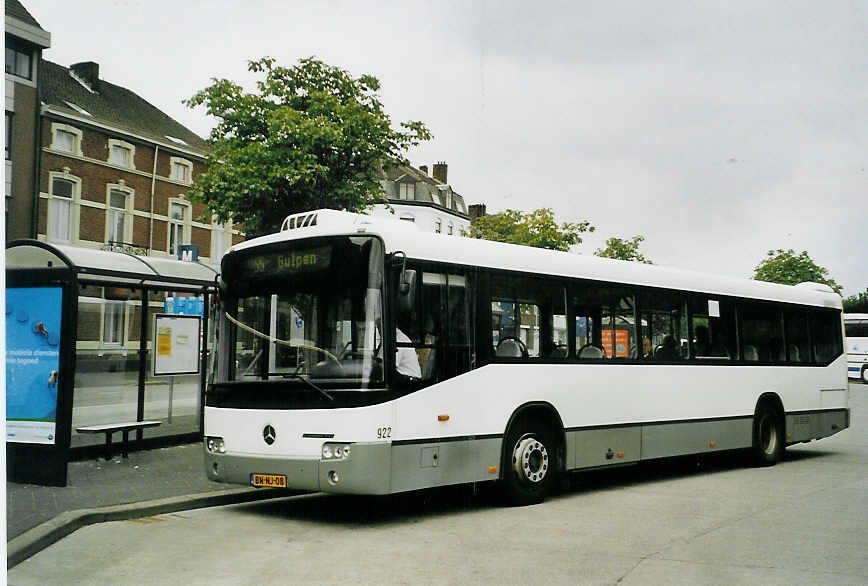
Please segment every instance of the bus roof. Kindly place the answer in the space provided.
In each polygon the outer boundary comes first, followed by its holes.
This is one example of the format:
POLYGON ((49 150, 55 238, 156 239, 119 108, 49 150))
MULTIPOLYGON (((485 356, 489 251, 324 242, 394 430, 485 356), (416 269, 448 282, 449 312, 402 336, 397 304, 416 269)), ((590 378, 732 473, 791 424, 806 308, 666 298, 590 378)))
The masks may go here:
POLYGON ((577 278, 784 302, 841 309, 841 298, 826 285, 809 283, 792 286, 717 275, 663 266, 616 260, 578 254, 421 231, 413 222, 324 209, 287 217, 281 232, 256 238, 233 246, 233 251, 270 243, 314 237, 363 234, 379 236, 384 242, 387 254, 403 250, 407 258, 555 276, 577 278))

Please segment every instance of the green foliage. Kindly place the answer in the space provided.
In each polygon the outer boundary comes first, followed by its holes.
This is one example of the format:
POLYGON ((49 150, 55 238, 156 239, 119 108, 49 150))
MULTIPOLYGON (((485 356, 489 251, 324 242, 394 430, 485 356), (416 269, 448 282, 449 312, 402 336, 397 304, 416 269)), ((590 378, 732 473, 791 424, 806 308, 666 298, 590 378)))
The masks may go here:
POLYGON ((552 209, 542 208, 526 214, 518 210, 508 209, 500 213, 478 217, 472 223, 469 230, 465 235, 469 237, 563 251, 567 251, 571 245, 582 243, 581 233, 592 232, 596 229, 586 221, 575 223, 564 222, 560 226, 556 223, 552 209))
POLYGON ((865 292, 855 294, 843 299, 843 308, 845 313, 868 313, 868 287, 865 292))
POLYGON ((809 256, 806 250, 797 255, 793 249, 778 249, 768 251, 766 258, 755 267, 753 278, 757 280, 792 285, 808 281, 829 285, 836 293, 841 294, 841 287, 830 277, 826 268, 817 265, 809 256))
POLYGON ((277 231, 286 215, 321 208, 361 211, 384 198, 379 182, 383 167, 407 163, 403 155, 407 149, 431 138, 430 132, 421 121, 402 122, 396 131, 378 98, 379 81, 368 74, 354 79, 348 72, 312 58, 301 59, 294 67, 280 67, 271 57, 249 62, 247 69, 262 76, 255 93, 247 93, 238 85, 226 79, 218 79, 185 102, 191 108, 204 106, 208 114, 218 118, 219 122, 209 136, 208 170, 197 177, 189 193, 192 198, 205 203, 222 223, 230 219, 243 225, 248 237, 277 231))
POLYGON ((639 250, 639 245, 644 239, 642 235, 638 235, 626 241, 616 237, 609 238, 606 242, 606 247, 602 249, 597 249, 594 254, 601 257, 629 261, 633 261, 648 264, 653 264, 653 262, 645 257, 639 250))

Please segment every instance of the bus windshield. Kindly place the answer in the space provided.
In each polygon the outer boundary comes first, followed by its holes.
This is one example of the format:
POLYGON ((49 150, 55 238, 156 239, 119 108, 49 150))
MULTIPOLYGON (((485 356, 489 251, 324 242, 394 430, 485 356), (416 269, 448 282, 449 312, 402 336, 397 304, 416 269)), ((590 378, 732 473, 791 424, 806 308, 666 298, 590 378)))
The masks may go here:
POLYGON ((219 367, 213 382, 296 380, 301 384, 357 389, 381 385, 383 378, 381 339, 383 274, 383 246, 379 239, 367 236, 351 237, 347 236, 277 243, 269 247, 237 251, 224 257, 222 276, 226 286, 221 300, 219 354, 219 367))

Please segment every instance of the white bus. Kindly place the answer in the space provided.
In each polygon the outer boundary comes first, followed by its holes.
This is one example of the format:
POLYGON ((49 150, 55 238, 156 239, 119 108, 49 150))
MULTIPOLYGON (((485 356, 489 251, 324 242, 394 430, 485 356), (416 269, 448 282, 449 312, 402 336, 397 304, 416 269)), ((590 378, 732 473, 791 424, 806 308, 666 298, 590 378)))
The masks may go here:
POLYGON ((787 445, 829 436, 849 426, 848 393, 840 297, 823 285, 785 286, 478 240, 423 233, 410 223, 328 210, 288 217, 281 232, 236 245, 222 260, 216 367, 206 393, 204 433, 206 474, 214 481, 344 493, 385 494, 459 483, 500 480, 510 503, 541 502, 557 477, 571 470, 607 467, 678 455, 750 448, 759 464, 774 465, 787 445))
POLYGON ((868 314, 844 314, 848 369, 848 377, 860 379, 868 385, 868 314))

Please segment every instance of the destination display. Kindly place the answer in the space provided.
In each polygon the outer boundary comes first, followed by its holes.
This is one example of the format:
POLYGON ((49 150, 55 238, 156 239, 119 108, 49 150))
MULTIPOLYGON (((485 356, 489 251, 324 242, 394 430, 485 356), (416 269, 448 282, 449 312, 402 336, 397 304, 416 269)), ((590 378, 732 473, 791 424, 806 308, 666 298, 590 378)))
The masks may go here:
POLYGON ((240 278, 254 278, 293 275, 324 270, 330 267, 332 252, 332 246, 324 246, 315 248, 289 251, 283 251, 260 254, 246 258, 240 264, 239 268, 240 278))

